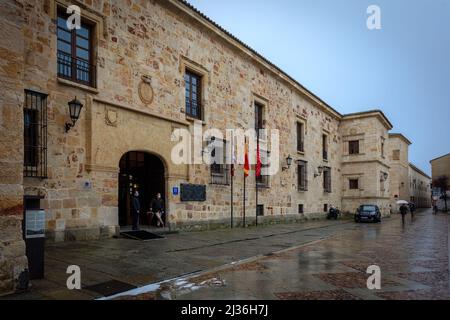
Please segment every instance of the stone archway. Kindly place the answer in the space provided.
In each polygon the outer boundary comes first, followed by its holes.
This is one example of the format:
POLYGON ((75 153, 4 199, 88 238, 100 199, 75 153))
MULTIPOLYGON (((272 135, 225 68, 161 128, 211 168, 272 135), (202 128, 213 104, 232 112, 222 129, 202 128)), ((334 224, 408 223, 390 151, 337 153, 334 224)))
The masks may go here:
POLYGON ((139 151, 131 151, 124 154, 120 160, 119 166, 120 170, 119 175, 118 201, 119 209, 119 225, 122 227, 130 226, 132 221, 131 214, 131 195, 134 190, 138 190, 140 194, 139 198, 141 206, 140 225, 145 226, 152 226, 155 221, 148 221, 150 220, 146 213, 149 211, 151 201, 157 193, 161 193, 163 199, 166 199, 166 169, 164 164, 160 157, 151 153, 139 151))

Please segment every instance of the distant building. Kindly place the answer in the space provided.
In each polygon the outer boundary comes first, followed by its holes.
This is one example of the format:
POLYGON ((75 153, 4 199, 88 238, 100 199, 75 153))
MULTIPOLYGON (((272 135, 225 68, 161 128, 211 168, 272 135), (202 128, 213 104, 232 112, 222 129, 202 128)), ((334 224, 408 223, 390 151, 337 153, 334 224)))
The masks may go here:
POLYGON ((432 170, 432 177, 433 181, 442 176, 448 176, 450 181, 450 153, 443 156, 437 158, 430 161, 432 170))
POLYGON ((410 163, 409 166, 410 194, 409 201, 415 204, 417 208, 427 208, 431 207, 431 178, 421 170, 414 165, 410 163))

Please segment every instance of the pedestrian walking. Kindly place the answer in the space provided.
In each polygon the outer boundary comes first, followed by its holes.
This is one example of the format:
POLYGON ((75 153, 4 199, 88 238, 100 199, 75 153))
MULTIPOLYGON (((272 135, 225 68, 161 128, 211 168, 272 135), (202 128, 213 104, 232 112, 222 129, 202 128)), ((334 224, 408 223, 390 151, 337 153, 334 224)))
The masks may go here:
POLYGON ((416 208, 414 203, 409 203, 409 209, 411 214, 411 218, 415 217, 414 216, 414 213, 416 208))
POLYGON ((408 207, 404 204, 403 203, 400 207, 400 212, 402 216, 402 222, 404 225, 405 221, 405 216, 408 212, 408 207))
POLYGON ((139 198, 139 193, 137 190, 133 193, 131 201, 132 213, 132 230, 135 231, 139 230, 139 217, 141 208, 139 198))
POLYGON ((164 201, 161 196, 161 193, 157 193, 155 198, 151 201, 150 207, 153 214, 154 214, 157 219, 157 227, 163 227, 165 226, 164 222, 162 218, 164 211, 164 201))

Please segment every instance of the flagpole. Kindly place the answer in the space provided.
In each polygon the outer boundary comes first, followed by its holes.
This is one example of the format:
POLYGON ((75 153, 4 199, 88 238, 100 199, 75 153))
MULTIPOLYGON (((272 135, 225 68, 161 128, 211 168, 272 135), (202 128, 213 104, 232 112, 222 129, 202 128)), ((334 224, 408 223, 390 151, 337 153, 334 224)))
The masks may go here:
POLYGON ((231 164, 231 229, 233 229, 233 211, 234 203, 233 194, 233 190, 234 172, 234 164, 235 163, 231 164))
MULTIPOLYGON (((256 216, 256 228, 258 225, 258 189, 257 174, 258 168, 257 170, 255 166, 255 176, 256 198, 255 212, 256 216)), ((257 130, 257 157, 259 157, 258 152, 259 154, 259 133, 257 130)), ((259 160, 257 158, 256 165, 257 167, 258 165, 259 160)))
POLYGON ((243 225, 244 229, 246 227, 245 222, 246 216, 245 218, 246 212, 246 200, 245 202, 246 196, 246 176, 244 172, 244 180, 243 189, 244 187, 243 194, 243 225))

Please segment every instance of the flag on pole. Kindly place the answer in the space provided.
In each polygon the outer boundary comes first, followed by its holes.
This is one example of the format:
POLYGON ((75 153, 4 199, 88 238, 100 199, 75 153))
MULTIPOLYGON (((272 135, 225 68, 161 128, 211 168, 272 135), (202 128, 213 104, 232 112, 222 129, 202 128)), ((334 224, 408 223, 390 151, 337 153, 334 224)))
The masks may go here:
POLYGON ((231 141, 231 147, 230 145, 231 151, 231 177, 234 177, 235 175, 235 166, 237 162, 236 156, 235 145, 235 138, 233 134, 231 141))
POLYGON ((262 166, 260 154, 260 150, 259 141, 257 144, 257 152, 256 167, 255 171, 256 177, 260 177, 261 175, 261 168, 262 166))
POLYGON ((245 151, 244 168, 244 177, 248 177, 249 175, 250 168, 249 159, 248 151, 249 151, 247 139, 245 141, 245 151))

